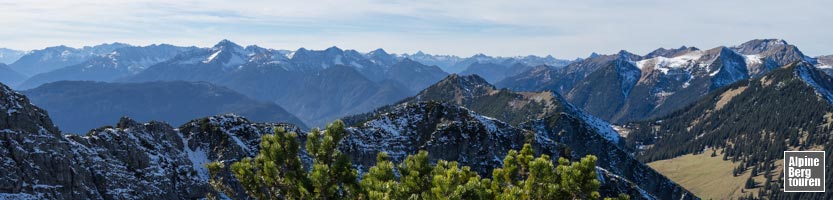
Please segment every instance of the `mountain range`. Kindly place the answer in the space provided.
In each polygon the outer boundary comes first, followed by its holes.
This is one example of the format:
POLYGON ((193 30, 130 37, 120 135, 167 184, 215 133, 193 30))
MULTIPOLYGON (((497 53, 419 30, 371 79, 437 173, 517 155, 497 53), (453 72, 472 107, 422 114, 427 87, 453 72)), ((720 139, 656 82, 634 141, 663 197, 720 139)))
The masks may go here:
MULTIPOLYGON (((409 75, 398 80, 413 79, 417 71, 423 71, 428 81, 436 81, 443 77, 444 73, 424 65, 412 65, 415 63, 405 63, 410 66, 403 70, 413 70, 412 74, 389 69, 392 67, 378 65, 352 50, 345 51, 334 47, 320 51, 301 49, 290 54, 291 58, 278 51, 266 49, 255 46, 243 47, 229 41, 225 40, 208 49, 198 49, 183 53, 172 59, 152 66, 142 72, 117 80, 123 82, 169 81, 175 80, 190 81, 203 81, 231 88, 255 99, 263 101, 274 102, 286 108, 310 125, 320 125, 336 118, 354 113, 360 113, 405 97, 411 94, 410 90, 400 82, 393 78, 387 78, 387 74, 392 71, 409 75)), ((419 87, 419 82, 408 82, 414 87, 419 87)), ((427 86, 431 82, 421 83, 427 86)))
POLYGON ((27 53, 24 51, 15 50, 6 48, 0 48, 0 63, 7 64, 13 63, 13 62, 17 60, 25 54, 27 53))
POLYGON ((18 72, 27 76, 31 76, 42 73, 81 63, 93 57, 109 54, 116 49, 129 46, 128 44, 120 43, 111 43, 109 44, 103 44, 92 46, 87 46, 80 48, 75 48, 64 46, 58 46, 50 47, 40 50, 34 50, 27 53, 14 62, 8 65, 18 72))
MULTIPOLYGON (((135 46, 118 43, 79 48, 60 46, 27 52, 9 66, 0 63, 0 82, 15 85, 19 93, 0 85, 0 121, 0 161, 0 169, 12 172, 0 176, 0 198, 66 199, 85 198, 169 199, 198 198, 210 192, 203 163, 214 161, 229 163, 258 152, 260 136, 282 126, 298 133, 303 146, 306 130, 340 118, 350 127, 339 149, 348 154, 361 173, 374 164, 377 152, 387 152, 395 163, 420 150, 430 150, 430 160, 455 160, 488 178, 488 170, 501 166, 504 153, 530 142, 536 153, 575 159, 588 155, 598 156, 597 167, 604 197, 625 193, 636 199, 729 199, 754 197, 772 199, 823 199, 831 196, 780 192, 780 152, 787 150, 830 150, 833 119, 833 56, 808 57, 795 46, 780 39, 756 39, 737 45, 701 49, 694 47, 660 48, 642 56, 623 50, 611 55, 592 54, 586 58, 565 61, 549 56, 490 57, 480 53, 470 57, 425 54, 392 54, 380 49, 365 53, 333 47, 322 50, 276 50, 224 40, 209 48, 163 45, 135 46)), ((227 166, 223 176, 231 177, 227 166)), ((230 184, 239 192, 240 184, 230 184)))
MULTIPOLYGON (((686 163, 691 159, 700 158, 696 163, 708 163, 711 168, 694 164, 688 167, 707 169, 699 174, 711 178, 724 177, 714 181, 727 182, 738 181, 733 184, 726 184, 719 188, 709 187, 705 182, 689 181, 680 182, 686 187, 702 194, 704 198, 731 198, 751 196, 758 198, 779 199, 825 199, 831 197, 822 193, 786 193, 782 192, 783 150, 816 150, 831 151, 831 134, 833 119, 833 78, 814 67, 812 62, 797 61, 751 79, 741 80, 728 86, 717 89, 682 109, 658 118, 625 124, 622 129, 628 131, 627 144, 637 152, 637 158, 646 162, 656 162, 664 166, 671 162, 686 163), (741 183, 748 179, 752 180, 751 188, 741 183)), ((663 170, 669 177, 692 180, 699 179, 681 172, 674 172, 671 168, 663 170)), ((828 154, 827 160, 833 158, 828 154)), ((828 172, 827 179, 832 178, 828 172)), ((833 186, 828 182, 826 187, 833 186)))
POLYGON ((112 81, 120 78, 138 73, 150 66, 170 59, 183 52, 194 49, 194 47, 178 47, 170 45, 151 45, 142 47, 136 46, 127 46, 115 49, 103 55, 95 55, 87 60, 75 65, 71 65, 50 71, 37 74, 29 78, 18 86, 17 89, 30 89, 41 85, 47 83, 58 81, 70 81, 74 80, 91 81, 112 81))
POLYGON ((379 49, 366 53, 333 47, 322 50, 310 50, 303 48, 294 51, 269 49, 253 46, 244 47, 224 39, 212 48, 182 47, 167 45, 134 46, 121 43, 104 44, 79 48, 58 46, 27 52, 9 66, 9 70, 0 81, 20 90, 32 89, 43 84, 59 81, 92 81, 136 83, 150 81, 202 81, 230 88, 259 101, 273 102, 286 108, 300 118, 306 124, 319 125, 340 117, 366 112, 414 94, 444 77, 450 72, 465 71, 465 74, 480 74, 493 82, 509 75, 518 73, 532 66, 547 65, 556 67, 565 65, 571 61, 557 59, 551 56, 541 57, 535 56, 495 57, 479 54, 469 57, 434 55, 419 52, 415 54, 391 54, 379 49))
POLYGON ((718 47, 706 50, 685 46, 675 49, 658 49, 644 56, 638 55, 623 51, 613 55, 597 55, 571 64, 563 68, 539 67, 498 82, 498 86, 520 91, 529 91, 552 90, 564 95, 568 101, 594 115, 611 122, 619 123, 661 116, 691 103, 709 92, 726 85, 763 74, 779 67, 795 61, 805 61, 817 64, 816 59, 806 56, 796 47, 782 40, 771 39, 749 41, 737 46, 729 47, 718 47))
POLYGON ((467 70, 475 70, 468 68, 473 68, 472 65, 477 63, 484 64, 489 63, 510 66, 513 64, 518 63, 528 66, 532 66, 545 65, 558 67, 566 65, 573 61, 568 60, 558 59, 550 55, 542 57, 531 55, 527 56, 505 57, 494 57, 483 54, 476 54, 470 57, 462 57, 447 55, 433 55, 419 51, 414 54, 401 54, 396 57, 407 58, 428 65, 435 65, 439 67, 443 70, 449 73, 461 73, 467 70))
POLYGON ((113 123, 113 120, 123 116, 129 116, 134 119, 146 121, 157 120, 175 124, 180 124, 196 118, 229 113, 235 113, 256 121, 271 122, 288 122, 306 130, 306 125, 293 115, 274 103, 254 100, 233 90, 221 86, 217 86, 204 82, 185 82, 181 81, 136 83, 111 83, 84 81, 61 81, 46 84, 34 89, 21 91, 31 99, 32 103, 48 111, 55 124, 63 130, 78 134, 83 134, 92 129, 113 123))
MULTIPOLYGON (((259 136, 281 127, 305 134, 302 130, 291 124, 252 123, 236 114, 222 115, 192 120, 176 129, 163 122, 140 123, 128 118, 121 118, 116 125, 92 130, 85 135, 61 135, 46 112, 30 103, 27 97, 0 84, 0 109, 7 115, 0 115, 0 141, 8 147, 0 149, 0 168, 7 172, 0 177, 2 198, 33 199, 89 198, 172 199, 203 197, 209 190, 205 162, 222 161, 227 164, 258 152, 259 136)), ((456 105, 429 101, 402 104, 390 112, 372 117, 363 124, 348 128, 350 134, 338 147, 353 157, 358 168, 365 168, 364 157, 382 149, 396 155, 396 151, 410 153, 419 149, 458 153, 440 153, 438 158, 456 159, 474 166, 481 170, 499 164, 499 154, 481 154, 496 149, 518 149, 523 142, 534 141, 537 152, 576 158, 589 154, 599 155, 599 177, 603 185, 601 190, 606 195, 625 193, 649 199, 666 198, 696 198, 685 190, 636 160, 616 145, 622 139, 599 131, 612 129, 606 123, 588 122, 591 117, 568 105, 562 114, 555 114, 544 120, 535 120, 519 128, 456 105), (375 137, 387 135, 397 137, 375 137), (401 145, 390 145, 396 141, 401 145)))
POLYGON ((0 82, 10 84, 18 84, 23 81, 27 78, 23 75, 14 70, 6 64, 0 63, 0 82))

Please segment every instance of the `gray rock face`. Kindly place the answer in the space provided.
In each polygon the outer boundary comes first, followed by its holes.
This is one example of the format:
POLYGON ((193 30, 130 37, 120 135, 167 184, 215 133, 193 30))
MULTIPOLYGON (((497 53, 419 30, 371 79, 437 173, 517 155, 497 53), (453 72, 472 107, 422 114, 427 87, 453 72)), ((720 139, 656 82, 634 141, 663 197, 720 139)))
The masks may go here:
POLYGON ((571 107, 565 112, 543 119, 530 121, 516 127, 492 118, 483 116, 465 108, 448 103, 441 103, 433 102, 405 103, 397 106, 389 112, 371 118, 367 121, 349 129, 349 133, 340 146, 343 151, 351 156, 362 172, 375 163, 375 157, 378 152, 386 152, 394 162, 401 162, 408 154, 415 154, 420 150, 427 150, 432 163, 438 160, 454 160, 471 167, 483 176, 489 177, 492 169, 502 166, 502 160, 510 149, 519 150, 526 143, 532 144, 536 154, 549 154, 556 160, 559 156, 573 159, 577 159, 592 153, 599 158, 597 162, 600 181, 604 183, 601 189, 604 196, 613 196, 623 193, 629 194, 635 199, 697 199, 686 190, 635 159, 598 131, 594 124, 588 122, 587 116, 572 114, 575 108, 571 107))
POLYGON ((345 118, 346 122, 353 126, 341 147, 352 156, 359 168, 365 170, 375 162, 375 155, 381 151, 387 152, 394 161, 401 161, 407 154, 414 154, 421 150, 428 150, 431 160, 455 160, 471 167, 487 178, 493 169, 502 165, 502 160, 509 149, 520 149, 524 143, 531 143, 537 154, 547 154, 555 158, 561 157, 576 159, 589 154, 597 155, 600 179, 605 184, 601 189, 606 196, 614 196, 622 192, 640 199, 666 199, 695 198, 687 191, 634 158, 625 150, 623 140, 606 122, 587 114, 558 95, 550 92, 533 93, 498 90, 477 75, 461 76, 453 74, 440 82, 425 89, 416 96, 404 100, 399 104, 379 109, 373 113, 345 118))
POLYGON ((253 124, 236 115, 222 115, 192 121, 177 129, 163 122, 139 123, 128 118, 122 118, 115 127, 105 127, 97 129, 84 136, 74 135, 62 136, 44 111, 30 104, 25 96, 11 91, 8 87, 0 85, 0 132, 0 170, 8 173, 0 174, 0 198, 25 199, 192 199, 204 197, 210 190, 207 184, 207 172, 203 164, 214 161, 232 162, 247 156, 254 156, 262 134, 271 133, 274 127, 286 127, 291 130, 299 130, 292 125, 276 124, 253 124))
POLYGON ((383 151, 389 154, 394 161, 401 162, 408 154, 415 154, 419 150, 427 150, 435 162, 438 159, 453 160, 470 167, 484 176, 490 174, 493 167, 501 166, 504 155, 511 149, 520 149, 523 145, 526 131, 514 127, 510 125, 491 118, 479 115, 465 108, 446 103, 428 102, 398 105, 393 111, 381 115, 356 127, 351 127, 348 135, 342 144, 343 151, 352 156, 354 164, 362 166, 363 170, 375 164, 376 155, 383 151))

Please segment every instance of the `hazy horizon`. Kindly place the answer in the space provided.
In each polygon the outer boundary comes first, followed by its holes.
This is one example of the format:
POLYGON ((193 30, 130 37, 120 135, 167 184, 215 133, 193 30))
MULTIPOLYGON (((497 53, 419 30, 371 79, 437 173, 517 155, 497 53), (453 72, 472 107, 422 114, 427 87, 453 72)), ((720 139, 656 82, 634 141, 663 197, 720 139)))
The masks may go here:
POLYGON ((782 39, 797 46, 807 55, 814 56, 833 54, 833 40, 828 35, 833 29, 826 20, 833 18, 833 13, 826 10, 833 6, 833 2, 819 1, 793 2, 767 1, 735 2, 711 1, 593 1, 571 2, 535 1, 507 3, 475 1, 452 2, 438 1, 417 2, 364 0, 360 1, 327 1, 315 3, 286 1, 269 2, 243 1, 238 2, 202 1, 169 2, 154 0, 138 0, 123 2, 86 0, 70 2, 29 1, 0 3, 0 17, 6 19, 0 25, 11 30, 0 32, 0 37, 7 39, 0 47, 21 50, 33 50, 60 45, 77 47, 116 42, 138 45, 163 44, 209 47, 224 38, 242 45, 256 45, 267 48, 293 50, 303 47, 309 49, 325 49, 332 46, 366 52, 379 48, 398 54, 421 51, 432 54, 467 57, 479 53, 494 56, 550 55, 564 59, 587 57, 590 53, 611 54, 624 50, 643 55, 657 48, 676 48, 682 46, 692 46, 704 49, 720 46, 733 46, 749 40, 773 38, 782 39))

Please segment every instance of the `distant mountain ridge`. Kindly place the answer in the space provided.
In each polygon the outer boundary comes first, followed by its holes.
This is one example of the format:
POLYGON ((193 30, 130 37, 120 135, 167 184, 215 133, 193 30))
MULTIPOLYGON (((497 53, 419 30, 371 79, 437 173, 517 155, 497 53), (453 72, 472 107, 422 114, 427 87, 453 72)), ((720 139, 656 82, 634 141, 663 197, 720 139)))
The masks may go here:
POLYGON ((115 43, 105 44, 107 43, 94 46, 87 46, 80 48, 75 48, 64 46, 58 46, 50 47, 40 50, 34 50, 27 53, 13 63, 9 64, 13 69, 27 76, 32 76, 36 74, 47 72, 64 67, 81 63, 93 57, 108 54, 114 50, 123 47, 131 46, 123 43, 115 43))
MULTIPOLYGON (((490 73, 502 74, 503 71, 508 71, 510 75, 525 70, 527 66, 547 65, 554 66, 563 66, 571 61, 557 59, 551 56, 540 57, 536 56, 495 57, 478 54, 471 57, 463 57, 426 54, 420 51, 415 54, 389 54, 383 48, 366 53, 360 53, 354 50, 344 50, 334 47, 319 51, 302 48, 294 51, 261 48, 253 45, 248 47, 239 47, 225 51, 243 53, 228 58, 236 59, 227 65, 236 65, 253 62, 292 63, 284 66, 288 70, 319 70, 335 65, 346 65, 354 68, 367 78, 375 82, 396 78, 395 72, 388 72, 392 66, 406 59, 426 64, 425 68, 435 74, 462 71, 476 63, 502 65, 502 71, 490 73), (244 60, 250 56, 254 56, 253 60, 244 60), (439 70, 428 67, 437 66, 439 70)), ((27 89, 36 87, 40 84, 65 80, 110 81, 137 73, 154 64, 169 60, 180 53, 194 50, 195 47, 177 47, 165 44, 141 47, 122 43, 114 43, 78 48, 63 46, 48 47, 44 49, 25 52, 11 50, 0 52, 0 56, 11 55, 9 63, 13 69, 30 78, 22 85, 12 84, 11 86, 27 89), (12 64, 13 60, 19 62, 12 64)), ((190 57, 199 55, 202 61, 208 61, 213 54, 190 52, 186 56, 190 57)), ((415 92, 430 84, 430 82, 414 85, 405 84, 415 92)), ((224 40, 217 44, 222 46, 226 44, 238 46, 230 41, 224 40)), ((198 60, 187 60, 177 64, 187 64, 198 60)), ((477 73, 478 69, 473 69, 469 74, 477 73)), ((481 74, 489 78, 488 74, 481 74)))
POLYGON ((195 118, 230 113, 235 113, 260 122, 287 122, 295 124, 302 128, 307 128, 303 122, 280 106, 270 103, 257 101, 224 87, 217 86, 204 82, 198 83, 182 82, 112 83, 81 81, 61 81, 46 84, 34 89, 23 91, 31 100, 35 104, 49 112, 56 125, 66 131, 70 131, 77 134, 83 134, 92 129, 113 123, 115 119, 125 116, 141 120, 161 120, 169 123, 180 124, 195 118))
POLYGON ((435 65, 449 73, 460 73, 467 69, 471 65, 475 63, 487 63, 509 65, 517 63, 523 64, 529 66, 547 65, 552 66, 563 66, 572 61, 559 59, 549 55, 542 57, 533 55, 508 57, 495 57, 482 54, 476 54, 470 57, 463 57, 451 55, 433 55, 419 51, 413 54, 397 54, 395 55, 401 59, 407 58, 427 65, 435 65))
POLYGON ((117 81, 133 82, 182 80, 187 81, 204 81, 228 87, 261 101, 276 102, 298 116, 307 124, 320 125, 342 116, 364 112, 408 96, 444 77, 447 74, 435 66, 426 66, 408 59, 398 60, 382 51, 375 52, 372 56, 363 54, 353 50, 344 50, 334 47, 319 51, 302 48, 296 51, 286 51, 266 49, 255 46, 242 47, 228 40, 223 40, 213 47, 197 49, 181 53, 172 59, 152 66, 142 72, 123 78, 117 81))
POLYGON ((827 55, 825 56, 820 56, 816 57, 816 59, 818 63, 816 67, 820 69, 826 73, 830 75, 833 75, 833 55, 827 55))
POLYGON ((0 48, 0 63, 6 64, 10 64, 14 62, 24 55, 27 52, 12 49, 4 48, 0 48))
POLYGON ((26 78, 25 76, 17 72, 7 65, 2 63, 0 63, 0 83, 6 84, 9 85, 16 85, 25 80, 26 78))
POLYGON ((56 70, 38 74, 31 77, 21 84, 18 89, 28 89, 33 88, 45 83, 66 80, 93 81, 112 81, 130 75, 138 73, 150 66, 170 59, 182 52, 194 49, 194 47, 180 47, 164 44, 162 45, 151 45, 142 47, 136 46, 129 46, 116 49, 111 52, 104 55, 94 55, 88 60, 78 64, 64 67, 56 70))
POLYGON ((712 90, 742 80, 758 76, 779 67, 795 61, 804 61, 816 63, 816 59, 806 56, 796 47, 778 39, 751 40, 735 47, 718 47, 706 50, 683 46, 677 49, 658 49, 644 56, 636 55, 622 50, 614 55, 599 55, 573 63, 563 68, 536 68, 498 82, 497 86, 523 91, 553 90, 560 93, 570 102, 594 115, 613 122, 619 123, 659 116, 683 107, 712 90))

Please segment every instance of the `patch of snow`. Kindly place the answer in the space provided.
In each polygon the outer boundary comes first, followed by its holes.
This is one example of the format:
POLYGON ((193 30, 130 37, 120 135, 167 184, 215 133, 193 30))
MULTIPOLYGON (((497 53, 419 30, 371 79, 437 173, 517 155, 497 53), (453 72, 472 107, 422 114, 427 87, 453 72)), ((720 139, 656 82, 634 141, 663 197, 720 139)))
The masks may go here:
POLYGON ((21 193, 0 193, 0 200, 36 200, 43 199, 43 197, 41 196, 31 194, 21 193))
POLYGON ((358 69, 360 69, 364 68, 364 66, 354 61, 351 61, 351 65, 358 69))
MULTIPOLYGON (((620 135, 614 128, 614 126, 603 120, 587 113, 562 99, 566 108, 569 111, 577 117, 582 119, 593 129, 600 135, 607 140, 615 144, 619 144, 620 139, 620 135)), ((554 93, 554 97, 561 99, 561 97, 554 93)))
POLYGON ((665 97, 673 95, 676 92, 659 91, 661 92, 656 93, 655 95, 658 97, 665 97))
POLYGON ((181 139, 184 146, 183 151, 187 156, 190 161, 191 161, 193 169, 197 172, 199 177, 203 180, 208 180, 209 176, 208 171, 205 165, 206 164, 210 163, 206 151, 198 147, 196 150, 191 150, 188 146, 188 142, 182 134, 177 131, 177 133, 181 139))
POLYGON ((641 76, 641 71, 637 69, 628 68, 631 66, 636 67, 636 63, 632 62, 628 62, 624 65, 617 66, 617 70, 621 80, 620 85, 622 88, 622 92, 623 96, 628 96, 630 91, 637 83, 637 82, 641 76))
POLYGON ((653 67, 654 70, 658 70, 664 74, 667 74, 669 70, 674 69, 684 69, 694 65, 696 60, 700 59, 703 55, 703 51, 694 51, 689 53, 675 57, 671 58, 664 57, 660 56, 648 59, 641 60, 636 62, 636 65, 640 70, 645 71, 648 66, 653 67))
POLYGON ((743 55, 746 63, 746 66, 750 66, 762 64, 762 58, 760 55, 754 54, 756 55, 743 55))
POLYGON ((813 73, 810 68, 802 66, 798 66, 795 73, 807 84, 815 89, 815 92, 821 96, 825 99, 830 103, 833 104, 833 92, 832 92, 826 88, 823 87, 817 83, 815 79, 813 79, 812 74, 813 73))
POLYGON ((209 180, 208 171, 205 165, 211 162, 208 158, 207 153, 203 149, 199 148, 193 151, 189 150, 191 149, 186 148, 186 150, 189 160, 190 160, 195 171, 197 171, 200 178, 204 180, 209 180))
POLYGON ((8 90, 3 90, 5 91, 0 91, 0 92, 4 93, 1 95, 6 97, 6 99, 0 99, 0 110, 6 110, 7 116, 11 116, 12 114, 20 112, 17 110, 21 110, 24 109, 20 102, 23 101, 22 95, 14 91, 8 90))
POLYGON ((249 147, 248 145, 247 145, 239 139, 240 138, 236 136, 238 135, 232 134, 227 132, 226 134, 230 136, 235 142, 237 145, 241 147, 244 151, 249 152, 251 153, 252 151, 249 147))
POLYGON ((710 73, 709 76, 716 76, 720 71, 720 69, 719 69, 715 70, 715 71, 710 73))
POLYGON ((471 113, 480 123, 484 125, 484 126, 489 132, 493 132, 493 133, 497 131, 497 127, 495 123, 496 119, 489 117, 476 114, 472 111, 470 111, 470 115, 471 113))
POLYGON ((204 61, 202 62, 205 63, 209 63, 215 59, 222 51, 223 50, 218 50, 220 51, 217 51, 211 55, 204 61))

